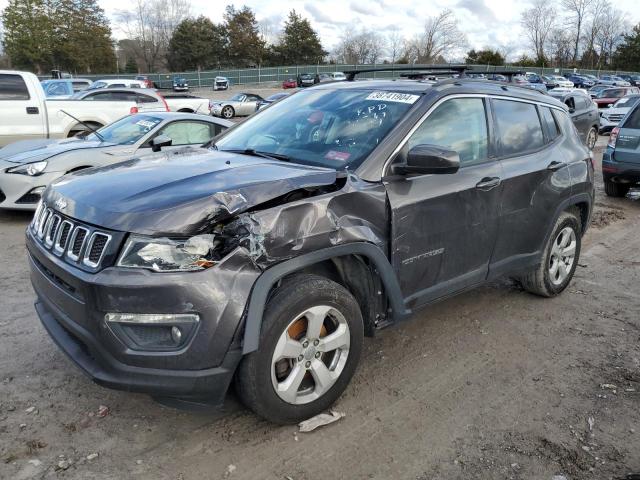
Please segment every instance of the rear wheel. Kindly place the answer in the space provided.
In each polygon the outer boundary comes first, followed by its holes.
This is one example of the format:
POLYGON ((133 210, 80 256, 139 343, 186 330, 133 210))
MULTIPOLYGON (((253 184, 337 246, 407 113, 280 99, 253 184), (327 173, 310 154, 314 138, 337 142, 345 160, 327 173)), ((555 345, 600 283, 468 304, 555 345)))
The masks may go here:
POLYGON ((363 321, 357 300, 344 287, 323 277, 312 275, 297 275, 284 282, 275 292, 265 308, 259 350, 246 356, 241 363, 236 380, 237 389, 242 402, 260 416, 277 423, 295 423, 320 413, 330 407, 346 388, 357 366, 363 342, 363 321))
POLYGON ((559 294, 568 286, 574 274, 579 258, 581 246, 581 225, 578 215, 572 211, 565 211, 559 216, 548 242, 542 254, 540 264, 536 269, 521 276, 519 280, 525 290, 540 296, 551 297, 559 294))
POLYGON ((604 181, 606 195, 612 197, 624 197, 628 192, 630 188, 630 184, 623 184, 614 182, 609 180, 604 181))
POLYGON ((598 137, 598 130, 596 127, 592 127, 587 134, 586 143, 589 149, 591 150, 595 147, 598 137))

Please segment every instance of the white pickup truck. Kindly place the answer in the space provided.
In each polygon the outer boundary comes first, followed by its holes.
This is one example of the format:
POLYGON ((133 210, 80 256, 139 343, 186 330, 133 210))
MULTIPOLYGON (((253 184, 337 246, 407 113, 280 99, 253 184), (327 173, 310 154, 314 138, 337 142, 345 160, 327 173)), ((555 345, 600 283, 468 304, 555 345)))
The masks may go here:
POLYGON ((136 103, 125 101, 101 102, 91 102, 79 100, 46 100, 41 84, 36 75, 26 72, 0 70, 0 147, 19 140, 55 138, 66 138, 88 129, 86 125, 96 129, 136 111, 136 103))
POLYGON ((168 106, 170 111, 176 112, 195 113, 209 115, 209 99, 198 97, 190 94, 180 93, 171 93, 169 94, 162 94, 168 106))

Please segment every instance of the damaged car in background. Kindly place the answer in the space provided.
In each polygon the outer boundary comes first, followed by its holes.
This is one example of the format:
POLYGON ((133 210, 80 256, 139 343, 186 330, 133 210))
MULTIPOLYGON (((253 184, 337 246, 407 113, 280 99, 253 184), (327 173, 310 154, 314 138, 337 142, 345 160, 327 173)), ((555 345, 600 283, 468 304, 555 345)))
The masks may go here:
POLYGON ((26 234, 32 282, 38 298, 36 308, 43 325, 62 350, 97 383, 113 388, 150 393, 161 401, 221 403, 233 380, 242 401, 257 414, 277 423, 294 423, 324 411, 343 393, 356 369, 366 336, 406 318, 423 305, 505 275, 517 277, 526 290, 548 298, 560 294, 569 284, 579 259, 582 236, 589 223, 594 196, 592 159, 561 102, 531 90, 462 77, 428 84, 415 81, 350 81, 322 84, 279 101, 224 133, 212 146, 180 159, 167 155, 132 160, 63 177, 48 188, 26 234))

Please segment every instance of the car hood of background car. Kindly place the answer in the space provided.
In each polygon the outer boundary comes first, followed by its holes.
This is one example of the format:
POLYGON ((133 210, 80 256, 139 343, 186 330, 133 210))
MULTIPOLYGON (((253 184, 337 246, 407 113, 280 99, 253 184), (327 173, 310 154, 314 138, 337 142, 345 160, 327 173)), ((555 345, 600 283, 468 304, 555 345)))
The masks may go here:
POLYGON ((287 162, 224 152, 211 151, 204 148, 187 148, 182 150, 136 158, 105 167, 90 169, 67 175, 57 181, 46 191, 44 201, 52 206, 61 198, 58 204, 66 205, 61 213, 84 222, 115 230, 150 235, 189 235, 203 232, 212 227, 212 222, 224 220, 258 205, 298 189, 334 184, 337 174, 335 170, 305 166, 287 162))
POLYGON ((47 139, 18 141, 0 149, 0 160, 4 160, 13 163, 20 164, 29 163, 46 160, 56 155, 76 150, 92 149, 102 147, 114 146, 113 144, 101 142, 98 140, 88 140, 76 138, 56 140, 47 139))

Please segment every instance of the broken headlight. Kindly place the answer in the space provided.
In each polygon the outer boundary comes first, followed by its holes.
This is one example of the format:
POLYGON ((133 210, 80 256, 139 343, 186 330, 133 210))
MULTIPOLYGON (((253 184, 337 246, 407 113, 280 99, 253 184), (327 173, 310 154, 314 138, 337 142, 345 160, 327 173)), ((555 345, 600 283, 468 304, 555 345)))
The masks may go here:
POLYGON ((129 238, 117 263, 119 267, 148 269, 158 272, 175 272, 200 271, 212 267, 216 263, 212 258, 212 254, 215 247, 214 234, 204 234, 185 239, 155 238, 131 235, 129 238))

